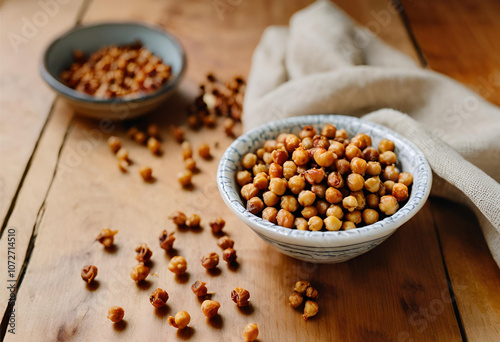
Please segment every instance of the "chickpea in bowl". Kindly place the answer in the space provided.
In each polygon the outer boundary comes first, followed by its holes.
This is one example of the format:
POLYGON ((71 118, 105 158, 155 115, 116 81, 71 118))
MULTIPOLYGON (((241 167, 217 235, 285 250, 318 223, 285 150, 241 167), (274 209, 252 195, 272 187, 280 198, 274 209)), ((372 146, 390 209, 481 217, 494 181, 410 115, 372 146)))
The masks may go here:
POLYGON ((422 207, 430 191, 432 176, 430 167, 420 151, 412 143, 385 127, 358 118, 334 115, 309 115, 269 123, 239 137, 226 151, 220 163, 218 173, 218 185, 223 198, 233 212, 262 238, 283 253, 304 260, 318 262, 341 262, 366 252, 382 242, 422 207))

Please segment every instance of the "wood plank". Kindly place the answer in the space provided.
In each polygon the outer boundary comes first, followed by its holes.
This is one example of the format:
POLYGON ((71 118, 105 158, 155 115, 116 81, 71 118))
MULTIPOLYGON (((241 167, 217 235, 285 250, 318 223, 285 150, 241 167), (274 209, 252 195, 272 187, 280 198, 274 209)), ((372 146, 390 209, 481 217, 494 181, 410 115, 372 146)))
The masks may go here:
POLYGON ((0 219, 3 223, 14 198, 45 122, 55 97, 53 93, 45 84, 39 75, 38 68, 42 51, 53 37, 74 25, 85 0, 61 1, 6 0, 1 2, 0 19, 0 49, 1 53, 0 72, 0 219))
MULTIPOLYGON (((404 340, 408 338, 434 340, 457 340, 460 336, 448 293, 429 206, 380 247, 364 256, 340 265, 311 265, 283 256, 263 243, 224 206, 217 191, 215 180, 217 161, 230 141, 219 131, 203 130, 198 133, 189 132, 188 137, 196 147, 202 142, 219 143, 219 148, 213 148, 214 161, 199 161, 201 173, 195 176, 195 189, 191 192, 181 191, 174 175, 181 169, 179 147, 168 134, 168 123, 180 120, 186 104, 206 71, 214 70, 223 77, 248 73, 251 53, 265 26, 275 23, 285 24, 292 13, 305 4, 297 2, 243 2, 222 20, 213 11, 212 3, 205 1, 187 5, 173 1, 164 3, 160 10, 156 1, 97 1, 92 4, 86 21, 119 18, 139 19, 162 23, 181 39, 187 50, 189 61, 188 74, 177 96, 148 120, 159 123, 166 150, 165 155, 159 158, 151 156, 148 151, 125 138, 123 127, 117 127, 115 133, 121 136, 134 162, 129 175, 120 173, 103 137, 90 138, 97 127, 95 122, 77 119, 62 151, 57 173, 45 203, 45 210, 36 227, 36 241, 15 309, 24 314, 18 316, 18 339, 27 340, 42 336, 50 340, 139 339, 149 340, 162 338, 239 340, 245 323, 256 321, 261 327, 261 340, 283 340, 287 331, 292 331, 298 340, 371 339, 404 340), (168 258, 158 247, 157 236, 163 228, 174 229, 165 217, 175 210, 200 213, 204 223, 203 232, 177 232, 176 249, 188 259, 189 280, 180 285, 166 269, 168 258), (198 262, 202 254, 218 250, 205 222, 218 215, 227 219, 227 232, 235 240, 241 266, 236 270, 229 270, 222 263, 220 276, 209 276, 198 262), (306 323, 285 303, 294 281, 300 278, 313 279, 322 294, 320 316, 306 323), (151 277, 148 288, 136 287, 129 277, 130 268, 134 265, 134 247, 145 241, 153 250, 154 270, 160 277, 151 277), (221 320, 207 324, 199 309, 199 303, 188 287, 197 279, 207 281, 215 299, 222 303, 221 320), (185 309, 192 315, 192 329, 185 335, 176 333, 166 322, 166 315, 185 309), (252 293, 253 312, 239 312, 230 301, 229 292, 236 286, 246 287, 252 293), (107 226, 121 230, 116 239, 118 248, 114 253, 106 253, 94 239, 98 231, 107 226), (79 276, 80 268, 89 262, 99 266, 99 287, 94 291, 88 291, 79 276), (167 310, 156 314, 146 298, 157 287, 164 287, 171 296, 167 310), (105 317, 110 304, 125 307, 127 324, 123 330, 113 329, 105 317), (158 180, 152 184, 144 184, 137 173, 138 165, 151 165, 158 180), (425 314, 435 300, 439 302, 439 315, 425 314), (91 152, 77 153, 83 146, 90 146, 91 152)), ((404 29, 395 21, 384 30, 395 31, 404 29)))
MULTIPOLYGON (((0 278, 0 312, 4 313, 9 302, 11 281, 18 279, 25 259, 37 220, 44 210, 43 205, 44 201, 54 175, 54 171, 57 165, 60 146, 62 145, 70 122, 73 116, 71 111, 64 102, 58 100, 53 110, 54 114, 50 116, 46 129, 40 140, 37 150, 34 155, 31 168, 33 172, 28 173, 18 196, 18 204, 9 219, 6 230, 15 229, 15 260, 16 266, 13 279, 5 277, 0 278)), ((7 260, 9 236, 6 232, 0 239, 0 256, 0 260, 7 260)), ((7 263, 1 263, 0 268, 0 274, 7 275, 7 263)))
POLYGON ((412 29, 422 49, 431 69, 452 77, 470 87, 483 97, 495 104, 500 105, 500 42, 498 38, 500 34, 500 23, 498 19, 498 13, 500 13, 500 2, 493 0, 478 1, 466 0, 455 3, 451 9, 448 1, 431 1, 433 2, 404 0, 402 2, 411 24, 412 29))
POLYGON ((495 341, 500 340, 500 291, 500 270, 492 257, 479 228, 479 223, 471 210, 465 207, 444 200, 432 199, 432 212, 440 238, 444 256, 463 324, 467 337, 471 341, 495 341))
MULTIPOLYGON (((452 11, 442 0, 429 3, 410 1, 402 1, 411 25, 431 69, 452 77, 470 87, 480 95, 494 104, 500 105, 500 56, 500 44, 496 38, 500 35, 500 25, 495 15, 500 11, 500 4, 496 1, 462 1, 454 4, 452 11)), ((432 200, 432 209, 437 231, 440 237, 442 250, 466 335, 470 341, 492 341, 500 339, 500 303, 498 290, 500 283, 500 272, 490 253, 482 235, 478 222, 471 210, 450 202, 439 200, 432 200)))

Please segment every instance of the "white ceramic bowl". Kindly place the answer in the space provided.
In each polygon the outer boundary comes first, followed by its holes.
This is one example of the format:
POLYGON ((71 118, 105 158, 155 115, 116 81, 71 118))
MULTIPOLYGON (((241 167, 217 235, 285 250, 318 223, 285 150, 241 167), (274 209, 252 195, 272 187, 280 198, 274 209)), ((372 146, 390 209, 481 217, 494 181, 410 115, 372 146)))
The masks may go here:
POLYGON ((290 118, 265 124, 237 138, 225 152, 219 164, 217 178, 218 187, 225 202, 239 218, 265 241, 286 255, 302 260, 318 263, 334 263, 346 261, 369 251, 385 240, 401 226, 415 215, 423 206, 430 192, 432 181, 432 173, 429 165, 420 150, 412 143, 400 135, 383 126, 353 117, 337 115, 310 115, 290 118), (311 125, 318 130, 327 123, 334 124, 338 129, 342 128, 346 130, 350 137, 359 132, 366 133, 372 137, 373 145, 377 146, 381 139, 386 138, 395 142, 395 152, 398 157, 398 167, 403 171, 412 173, 414 180, 409 198, 406 204, 393 215, 371 225, 347 231, 304 231, 282 227, 265 220, 247 211, 240 196, 240 188, 235 179, 237 171, 242 170, 241 161, 242 156, 249 152, 254 152, 263 145, 266 140, 275 138, 281 133, 293 133, 298 134, 304 125, 311 125))

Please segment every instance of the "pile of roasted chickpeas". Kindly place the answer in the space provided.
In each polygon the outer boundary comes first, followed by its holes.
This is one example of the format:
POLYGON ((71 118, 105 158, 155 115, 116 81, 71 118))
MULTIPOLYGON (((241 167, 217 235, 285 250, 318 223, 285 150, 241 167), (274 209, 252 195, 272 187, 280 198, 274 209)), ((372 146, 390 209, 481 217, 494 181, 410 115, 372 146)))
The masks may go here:
POLYGON ((350 138, 344 129, 337 129, 333 124, 326 124, 319 133, 311 126, 304 126, 298 136, 290 133, 280 134, 276 140, 269 140, 254 153, 248 153, 242 157, 241 164, 244 170, 238 172, 236 177, 248 211, 282 227, 314 231, 326 230, 330 231, 347 230, 372 224, 387 216, 393 215, 408 198, 413 177, 409 172, 401 172, 396 165, 397 159, 394 141, 382 138, 377 148, 373 147, 371 137, 363 133, 359 133, 350 138))
POLYGON ((135 97, 140 94, 155 91, 171 77, 171 67, 163 63, 161 59, 137 42, 133 44, 124 46, 107 46, 100 49, 87 58, 81 50, 75 50, 73 54, 74 61, 69 68, 61 73, 60 78, 67 86, 80 92, 101 98, 127 97, 135 97))

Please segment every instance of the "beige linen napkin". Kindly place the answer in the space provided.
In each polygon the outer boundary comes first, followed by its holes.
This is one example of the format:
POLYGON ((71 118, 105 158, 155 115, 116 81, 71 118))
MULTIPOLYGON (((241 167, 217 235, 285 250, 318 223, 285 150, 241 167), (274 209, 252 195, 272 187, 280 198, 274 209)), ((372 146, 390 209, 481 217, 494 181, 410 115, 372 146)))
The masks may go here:
POLYGON ((496 262, 500 265, 500 163, 500 110, 450 78, 437 73, 419 68, 410 58, 388 46, 363 28, 356 27, 349 17, 329 1, 318 1, 297 13, 291 18, 289 27, 268 27, 254 53, 245 97, 243 123, 246 131, 267 122, 291 116, 311 114, 338 114, 355 115, 384 125, 409 138, 422 150, 434 171, 434 180, 432 194, 468 204, 476 213, 486 240, 496 262))

